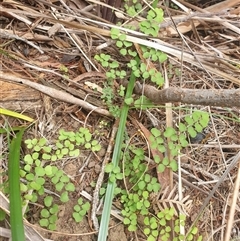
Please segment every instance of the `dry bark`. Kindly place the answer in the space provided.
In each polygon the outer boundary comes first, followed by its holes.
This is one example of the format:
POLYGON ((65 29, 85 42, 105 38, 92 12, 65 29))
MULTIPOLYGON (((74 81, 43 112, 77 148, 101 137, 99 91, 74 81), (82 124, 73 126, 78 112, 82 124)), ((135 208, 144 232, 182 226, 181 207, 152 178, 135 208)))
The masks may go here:
POLYGON ((231 107, 235 106, 236 107, 240 107, 240 89, 187 89, 183 88, 171 87, 165 89, 159 90, 152 86, 148 85, 142 85, 138 82, 137 82, 134 89, 134 93, 139 94, 143 94, 153 102, 159 104, 179 102, 187 104, 199 105, 208 106, 231 107))
POLYGON ((106 116, 111 116, 111 114, 106 110, 88 103, 88 102, 85 101, 75 97, 72 95, 62 91, 55 89, 51 87, 36 83, 30 80, 18 77, 19 76, 6 72, 0 71, 0 80, 13 82, 14 83, 22 84, 26 85, 47 95, 53 98, 70 103, 78 105, 82 107, 87 110, 96 112, 97 113, 106 116))

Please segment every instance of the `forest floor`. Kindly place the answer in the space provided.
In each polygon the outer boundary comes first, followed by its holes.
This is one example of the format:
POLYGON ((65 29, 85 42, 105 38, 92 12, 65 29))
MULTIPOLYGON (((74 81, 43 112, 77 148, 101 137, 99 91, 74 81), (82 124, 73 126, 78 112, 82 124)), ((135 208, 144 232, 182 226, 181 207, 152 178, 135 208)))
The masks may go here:
MULTIPOLYGON (((20 0, 22 1, 0 1, 0 72, 0 107, 23 113, 37 121, 25 132, 24 140, 43 137, 50 141, 56 140, 60 129, 76 132, 82 127, 87 127, 101 145, 101 150, 95 152, 82 148, 79 158, 64 158, 55 164, 68 175, 76 188, 70 195, 70 200, 65 204, 59 202, 59 210, 55 231, 39 226, 40 214, 43 204, 43 197, 35 203, 29 203, 25 216, 28 224, 46 240, 90 241, 98 239, 98 233, 95 229, 89 212, 79 224, 72 216, 74 206, 80 197, 91 203, 96 184, 107 154, 111 157, 112 153, 107 151, 109 147, 115 145, 111 135, 118 119, 113 117, 109 111, 109 106, 102 96, 112 87, 112 105, 122 108, 124 101, 118 94, 120 83, 117 77, 111 86, 107 86, 106 69, 97 62, 94 56, 101 53, 109 54, 111 58, 117 60, 126 74, 125 81, 130 78, 130 71, 126 64, 130 58, 120 56, 117 48, 106 33, 117 21, 133 23, 147 16, 143 14, 133 20, 127 15, 117 20, 113 10, 97 4, 97 1, 74 0, 70 1, 20 0), (45 88, 16 83, 18 77, 40 85, 45 88), (60 18, 66 22, 57 23, 54 18, 60 18), (76 99, 84 100, 85 106, 78 103, 76 99), (6 82, 5 74, 10 76, 6 82), (74 101, 69 96, 75 96, 74 101)), ((141 147, 145 155, 152 158, 144 131, 155 127, 162 130, 168 126, 178 127, 179 120, 192 111, 199 110, 208 112, 210 121, 203 133, 199 133, 198 138, 192 139, 176 159, 181 165, 181 173, 168 171, 167 182, 170 184, 163 188, 161 173, 152 165, 149 171, 150 175, 156 177, 162 188, 151 200, 150 212, 155 215, 158 208, 171 206, 173 202, 181 204, 187 216, 186 223, 186 233, 195 220, 198 236, 202 235, 202 240, 225 241, 226 226, 229 222, 229 213, 234 193, 238 196, 229 240, 240 240, 240 199, 239 190, 234 190, 235 181, 238 175, 238 165, 232 169, 225 179, 221 180, 222 175, 240 150, 240 108, 233 107, 226 108, 219 106, 194 106, 189 104, 173 103, 142 110, 130 108, 126 126, 126 147, 129 139, 132 145, 141 147), (218 182, 219 186, 204 209, 204 214, 196 219, 205 200, 218 182), (179 190, 183 196, 179 201, 179 190)), ((155 66, 162 74, 167 85, 173 87, 195 89, 238 89, 240 84, 240 22, 240 1, 205 1, 187 2, 180 0, 168 7, 159 0, 158 6, 164 10, 165 26, 160 30, 159 37, 174 53, 167 53, 168 59, 164 62, 155 66), (191 54, 195 57, 192 63, 184 57, 184 53, 191 54), (169 15, 174 19, 179 32, 176 32, 169 15), (183 55, 176 56, 177 51, 183 55)), ((110 218, 108 241, 147 240, 147 236, 143 233, 144 225, 139 216, 137 232, 130 232, 117 215, 110 218)), ((7 180, 7 137, 0 133, 1 184, 7 180)), ((0 116, 0 127, 6 127, 6 123, 12 127, 27 124, 20 120, 0 116)), ((122 205, 118 197, 113 202, 113 209, 121 216, 122 205)), ((10 230, 9 222, 7 218, 0 222, 0 227, 10 230)), ((105 2, 119 10, 121 2, 105 2)), ((9 240, 8 235, 0 233, 0 240, 9 240)), ((23 144, 22 157, 29 152, 23 144)), ((99 219, 103 208, 102 204, 96 215, 99 219)), ((103 182, 105 187, 109 176, 105 174, 103 182)), ((50 192, 56 192, 49 186, 45 188, 50 192)), ((145 1, 141 5, 148 11, 145 1)), ((120 9, 117 16, 122 17, 120 9)))

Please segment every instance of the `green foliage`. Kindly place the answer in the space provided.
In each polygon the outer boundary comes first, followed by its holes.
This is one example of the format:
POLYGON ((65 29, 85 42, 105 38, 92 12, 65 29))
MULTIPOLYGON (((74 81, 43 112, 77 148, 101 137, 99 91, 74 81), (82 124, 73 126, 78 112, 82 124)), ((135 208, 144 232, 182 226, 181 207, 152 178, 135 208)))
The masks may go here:
MULTIPOLYGON (((154 192, 158 192, 160 189, 160 185, 155 177, 151 177, 147 172, 147 166, 144 162, 144 151, 141 149, 133 146, 129 146, 129 150, 124 153, 125 160, 124 161, 124 169, 120 172, 124 173, 125 178, 127 178, 129 185, 126 190, 122 190, 118 189, 116 193, 120 195, 120 200, 123 206, 122 213, 124 220, 124 224, 128 226, 128 231, 136 231, 137 227, 138 219, 139 215, 145 215, 149 214, 150 200, 150 193, 154 192)), ((106 171, 111 172, 114 168, 107 164, 106 171)), ((111 175, 115 175, 113 171, 111 175)), ((119 168, 117 173, 119 173, 119 168)))
MULTIPOLYGON (((121 31, 117 28, 111 28, 111 37, 115 42, 120 54, 125 58, 129 58, 129 62, 125 65, 129 68, 136 78, 140 78, 143 80, 149 79, 155 84, 159 87, 163 85, 164 79, 160 72, 158 72, 155 68, 149 69, 145 63, 139 63, 135 60, 138 54, 133 47, 132 42, 127 41, 127 37, 125 33, 121 31)), ((115 103, 116 97, 116 93, 119 93, 119 97, 123 97, 124 93, 122 86, 115 93, 113 86, 113 80, 118 79, 125 79, 127 74, 126 71, 121 69, 121 67, 117 61, 113 59, 110 55, 102 53, 96 55, 95 58, 106 70, 107 83, 105 85, 103 89, 102 98, 107 105, 109 109, 110 113, 112 113, 114 117, 119 117, 120 109, 115 103)), ((141 31, 151 37, 154 36, 155 38, 158 34, 159 29, 159 25, 163 20, 163 10, 156 7, 148 10, 147 19, 141 22, 139 26, 141 31)), ((144 46, 140 46, 143 53, 143 57, 147 60, 158 63, 163 63, 167 59, 167 55, 158 50, 144 46)), ((135 1, 135 5, 131 3, 131 6, 125 5, 126 11, 132 16, 136 14, 136 10, 142 9, 142 5, 135 1)), ((151 104, 149 100, 141 98, 136 104, 135 102, 136 108, 140 108, 145 109, 151 107, 152 103, 151 104), (144 107, 145 102, 146 102, 146 106, 144 107)), ((125 99, 125 103, 129 105, 135 101, 132 99, 125 99)))
POLYGON ((135 101, 134 102, 134 106, 136 109, 140 109, 145 110, 149 108, 153 108, 155 106, 148 98, 143 95, 135 101))
POLYGON ((112 56, 108 55, 101 53, 103 54, 97 55, 96 54, 94 58, 99 62, 100 62, 103 67, 109 67, 109 61, 111 57, 112 56))
MULTIPOLYGON (((111 38, 116 41, 116 45, 119 50, 119 53, 124 56, 131 58, 127 64, 127 65, 131 70, 135 77, 140 78, 145 80, 149 79, 158 86, 162 86, 164 82, 164 79, 160 72, 155 69, 148 69, 145 63, 138 64, 135 58, 137 56, 137 52, 132 48, 132 43, 126 40, 126 34, 121 32, 118 28, 111 28, 111 38)), ((102 98, 108 106, 109 110, 115 117, 119 117, 119 107, 115 105, 114 100, 116 94, 113 90, 113 80, 117 78, 120 79, 124 79, 126 76, 126 71, 119 69, 120 67, 117 61, 112 60, 110 55, 107 55, 102 53, 94 57, 107 70, 106 75, 108 80, 106 85, 104 86, 103 91, 102 98)), ((159 29, 159 24, 163 19, 163 10, 155 8, 149 11, 146 20, 140 23, 140 30, 144 33, 150 36, 157 36, 159 29)), ((166 54, 152 48, 141 46, 142 51, 144 59, 149 59, 153 62, 159 62, 161 63, 165 61, 167 57, 166 54)), ((149 100, 143 99, 142 96, 139 101, 135 103, 137 109, 140 105, 140 107, 145 109, 152 106, 149 100), (147 106, 144 107, 145 101, 147 106)), ((120 90, 116 90, 122 98, 124 93, 121 86, 120 90)), ((132 98, 130 102, 128 99, 124 101, 129 105, 133 103, 132 98)), ((132 7, 129 7, 129 12, 133 11, 132 7)))
POLYGON ((123 70, 118 70, 119 67, 119 63, 117 61, 113 60, 111 60, 111 57, 112 56, 101 53, 103 54, 97 55, 96 54, 94 58, 104 67, 109 69, 110 70, 106 72, 106 75, 108 79, 113 79, 118 78, 122 79, 126 76, 126 72, 123 70))
POLYGON ((68 69, 65 65, 61 65, 59 69, 60 69, 60 71, 66 74, 67 74, 69 70, 68 69))
POLYGON ((73 215, 72 213, 74 219, 77 223, 82 221, 83 219, 83 218, 90 209, 90 204, 91 203, 87 202, 84 203, 82 198, 79 198, 78 201, 78 205, 77 203, 74 207, 74 210, 73 215))
MULTIPOLYGON (((92 135, 88 129, 81 127, 77 132, 61 130, 60 129, 58 139, 53 143, 49 143, 45 138, 35 139, 37 138, 25 140, 26 147, 29 149, 30 153, 24 156, 24 163, 23 167, 20 171, 20 176, 26 180, 26 183, 21 183, 20 187, 25 199, 34 202, 38 201, 39 196, 44 196, 44 208, 40 211, 41 217, 39 222, 41 226, 53 230, 57 229, 55 223, 57 219, 58 206, 56 203, 60 202, 65 203, 69 201, 69 193, 75 191, 75 185, 71 182, 69 177, 60 169, 54 165, 56 161, 66 157, 78 157, 80 154, 80 149, 88 149, 94 151, 99 151, 101 147, 98 141, 94 139, 92 135), (58 201, 52 196, 46 194, 44 190, 45 185, 54 187, 51 190, 60 196, 58 201), (28 191, 32 189, 32 193, 28 191)), ((85 208, 86 204, 83 208, 85 208)))
POLYGON ((127 105, 131 105, 133 102, 134 101, 132 97, 128 98, 127 97, 124 101, 127 105))
POLYGON ((147 19, 141 22, 140 21, 139 27, 140 25, 140 30, 147 35, 154 37, 157 37, 158 35, 159 29, 159 25, 163 20, 163 10, 158 8, 153 8, 155 9, 150 9, 147 14, 147 19))
POLYGON ((124 97, 125 93, 124 90, 125 92, 125 87, 121 85, 120 84, 120 89, 118 91, 119 96, 124 97))
MULTIPOLYGON (((158 86, 162 86, 164 83, 164 79, 161 73, 159 72, 155 69, 149 69, 148 71, 146 64, 142 63, 141 62, 140 70, 142 74, 141 74, 143 79, 147 79, 148 78, 154 83, 158 86)), ((158 62, 162 63, 167 59, 167 55, 164 53, 158 50, 145 46, 141 46, 141 48, 143 55, 144 58, 147 59, 151 60, 153 62, 158 62)))
POLYGON ((196 112, 195 110, 192 114, 185 116, 184 121, 185 119, 185 123, 182 124, 181 129, 182 129, 186 130, 191 137, 196 137, 197 133, 201 133, 206 126, 207 128, 209 121, 209 115, 207 112, 197 110, 196 112))
MULTIPOLYGON (((190 238, 196 237, 197 235, 197 231, 198 231, 196 227, 193 228, 194 231, 189 235, 185 238, 181 233, 180 235, 180 226, 185 226, 185 224, 186 216, 181 214, 178 218, 175 213, 175 209, 173 208, 165 208, 164 210, 160 211, 157 215, 157 217, 153 216, 146 216, 144 219, 144 223, 145 227, 144 229, 144 233, 147 237, 147 241, 156 241, 158 237, 162 240, 166 241, 170 241, 171 237, 170 233, 173 232, 175 237, 171 240, 175 241, 188 240, 193 240, 190 238), (173 231, 170 225, 171 220, 174 224, 173 231)), ((197 240, 201 240, 202 235, 201 237, 200 235, 197 240)))
POLYGON ((56 226, 57 216, 59 209, 58 205, 52 203, 53 199, 51 196, 48 196, 44 198, 44 200, 45 208, 42 209, 40 213, 40 218, 39 222, 40 226, 48 228, 50 230, 56 230, 56 226))
POLYGON ((120 30, 116 28, 112 28, 111 31, 111 38, 114 40, 118 40, 116 41, 116 45, 120 50, 120 55, 121 53, 124 57, 127 53, 128 54, 133 57, 136 57, 137 55, 137 53, 136 52, 131 50, 132 44, 133 46, 132 42, 126 41, 126 35, 120 32, 120 30))
POLYGON ((106 173, 111 173, 110 178, 109 176, 109 181, 113 183, 117 180, 122 180, 123 178, 123 174, 121 172, 120 168, 118 166, 116 167, 113 166, 113 163, 110 163, 106 165, 105 170, 106 173))
POLYGON ((161 131, 155 128, 151 129, 151 134, 150 138, 151 144, 151 148, 155 149, 162 153, 166 153, 166 147, 170 151, 172 158, 170 161, 166 156, 161 161, 158 155, 153 157, 155 162, 158 166, 157 168, 159 172, 163 172, 166 167, 170 168, 174 171, 178 170, 177 169, 177 163, 174 159, 180 152, 182 149, 188 145, 187 134, 188 134, 192 137, 196 137, 197 133, 202 131, 208 124, 209 120, 209 116, 207 112, 200 111, 196 110, 190 115, 185 116, 184 122, 180 123, 179 122, 178 131, 171 127, 166 127, 165 131, 161 131))
MULTIPOLYGON (((147 241, 156 240, 158 236, 163 240, 169 240, 172 231, 178 234, 180 231, 179 225, 184 225, 184 220, 176 216, 172 208, 163 210, 155 217, 150 214, 149 210, 151 202, 149 194, 160 191, 160 185, 156 177, 152 176, 148 173, 148 166, 145 162, 144 151, 140 148, 129 145, 122 156, 123 160, 123 166, 119 167, 110 163, 106 165, 105 172, 109 174, 109 183, 113 185, 124 182, 125 190, 115 187, 115 193, 122 203, 122 214, 124 218, 124 224, 127 225, 129 231, 136 231, 139 217, 144 217, 146 228, 143 233, 148 237, 147 241), (173 231, 169 225, 169 221, 177 221, 173 231)), ((171 159, 166 156, 161 161, 159 156, 153 156, 158 172, 164 172, 165 168, 169 168, 173 171, 177 171, 177 167, 176 157, 180 154, 181 150, 188 145, 188 136, 193 137, 207 126, 209 119, 207 112, 196 111, 187 115, 177 128, 172 128, 168 127, 164 130, 152 129, 150 139, 150 148, 155 149, 164 154, 168 150, 171 155, 171 159)), ((158 88, 164 85, 164 79, 161 73, 153 66, 163 62, 167 59, 167 55, 158 50, 144 46, 140 46, 142 54, 143 60, 139 61, 136 57, 138 54, 133 47, 132 43, 128 41, 128 37, 125 32, 117 28, 111 28, 111 37, 115 42, 117 48, 124 61, 127 61, 126 66, 133 76, 141 81, 154 83, 158 88), (147 64, 150 60, 151 65, 147 64)), ((124 87, 120 85, 119 89, 115 90, 114 80, 126 78, 127 74, 125 71, 121 70, 121 66, 118 61, 114 60, 112 56, 101 53, 94 58, 106 69, 106 74, 107 80, 103 89, 102 98, 108 106, 109 110, 115 117, 119 117, 120 109, 118 105, 117 99, 124 97, 124 87)), ((163 10, 156 7, 159 1, 155 0, 147 13, 144 20, 139 23, 139 30, 150 38, 158 37, 159 28, 160 24, 163 20, 163 10)), ((154 104, 144 96, 136 100, 133 96, 129 96, 120 102, 143 110, 154 107, 154 104)), ((143 6, 136 0, 131 1, 125 0, 125 8, 127 13, 131 16, 137 16, 138 12, 142 10, 143 6)), ((101 195, 105 194, 105 186, 100 191, 101 195)), ((171 69, 171 75, 180 73, 171 69)), ((176 240, 182 240, 181 234, 179 234, 176 240)), ((196 234, 191 233, 192 237, 196 234)))
POLYGON ((131 3, 129 0, 125 0, 126 4, 124 4, 124 8, 126 9, 126 13, 130 15, 129 16, 133 17, 137 15, 139 11, 140 12, 141 11, 143 7, 141 3, 135 0, 133 0, 131 3))
MULTIPOLYGON (((105 102, 109 109, 109 111, 113 116, 117 118, 120 114, 120 110, 119 106, 114 103, 114 100, 116 95, 115 91, 113 87, 113 81, 110 77, 104 85, 103 92, 101 97, 104 102, 105 102)), ((121 87, 120 89, 121 94, 125 94, 122 92, 123 90, 121 87)))
MULTIPOLYGON (((185 226, 186 217, 182 215, 177 216, 174 208, 167 208, 158 213, 156 217, 149 212, 151 205, 150 194, 160 191, 160 185, 156 177, 151 176, 148 172, 148 165, 145 163, 144 150, 131 145, 129 145, 127 150, 121 155, 124 159, 122 169, 114 167, 112 164, 107 164, 105 171, 112 174, 109 179, 110 182, 120 181, 123 177, 125 180, 126 190, 122 190, 115 194, 120 196, 120 201, 122 204, 122 210, 121 212, 124 218, 124 223, 128 228, 129 231, 136 231, 139 220, 140 217, 144 219, 144 233, 147 237, 147 240, 155 241, 159 236, 161 240, 169 241, 171 236, 170 233, 173 232, 175 236, 173 240, 196 240, 201 240, 202 236, 198 236, 198 232, 196 226, 186 238, 180 232, 180 226, 185 226), (118 179, 115 175, 123 172, 124 176, 118 179), (173 230, 171 230, 170 221, 174 222, 173 230)), ((154 160, 158 166, 157 167, 159 172, 163 172, 166 167, 170 168, 174 171, 178 169, 175 159, 182 149, 188 145, 187 136, 189 127, 196 128, 196 123, 201 123, 202 127, 206 126, 209 120, 208 113, 196 111, 197 113, 193 112, 190 116, 186 118, 179 124, 178 129, 168 127, 164 130, 160 130, 155 128, 151 129, 150 144, 151 148, 159 151, 165 153, 167 149, 171 152, 172 158, 170 161, 166 156, 161 161, 159 156, 154 156, 154 160)), ((131 104, 130 98, 128 104, 131 104)), ((104 195, 104 189, 102 193, 104 195)))

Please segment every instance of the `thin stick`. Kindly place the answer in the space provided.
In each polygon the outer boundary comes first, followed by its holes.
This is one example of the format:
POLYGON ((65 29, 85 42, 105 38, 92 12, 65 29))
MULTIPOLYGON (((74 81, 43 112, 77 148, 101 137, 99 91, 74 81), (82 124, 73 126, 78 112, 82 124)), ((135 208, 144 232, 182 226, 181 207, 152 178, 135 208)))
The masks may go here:
POLYGON ((109 144, 107 149, 106 154, 103 161, 101 171, 99 175, 93 195, 92 207, 91 214, 91 218, 93 222, 94 229, 97 231, 99 228, 98 220, 97 219, 96 214, 97 208, 99 201, 99 192, 102 185, 103 180, 105 172, 105 167, 108 162, 110 158, 111 153, 114 146, 114 141, 118 128, 118 121, 116 121, 112 129, 111 138, 110 136, 109 144))
POLYGON ((38 47, 38 46, 24 38, 17 36, 19 35, 12 34, 2 29, 0 29, 0 36, 3 38, 10 39, 14 39, 22 41, 36 49, 42 54, 45 52, 38 47))
MULTIPOLYGON (((214 195, 214 194, 218 188, 222 183, 225 179, 230 171, 234 168, 240 159, 240 150, 238 153, 233 159, 231 163, 227 168, 220 179, 219 180, 215 185, 212 190, 209 194, 207 198, 205 200, 196 217, 192 223, 191 228, 190 226, 189 231, 191 231, 194 226, 199 219, 200 217, 203 213, 205 209, 209 203, 209 202, 214 195)), ((186 236, 190 233, 188 232, 186 236)))
POLYGON ((24 84, 45 94, 53 98, 66 102, 78 105, 83 107, 84 109, 92 111, 93 109, 96 113, 107 116, 111 116, 111 115, 107 110, 100 108, 88 103, 89 102, 84 101, 64 92, 59 90, 36 83, 26 79, 20 78, 12 74, 1 71, 0 72, 0 79, 10 81, 10 82, 14 82, 20 84, 24 84))
POLYGON ((226 241, 230 240, 231 232, 233 224, 234 218, 234 214, 236 209, 236 205, 238 197, 240 184, 240 162, 239 160, 239 164, 237 177, 235 181, 234 191, 233 193, 232 202, 230 206, 230 209, 229 216, 226 229, 225 238, 224 240, 226 241))

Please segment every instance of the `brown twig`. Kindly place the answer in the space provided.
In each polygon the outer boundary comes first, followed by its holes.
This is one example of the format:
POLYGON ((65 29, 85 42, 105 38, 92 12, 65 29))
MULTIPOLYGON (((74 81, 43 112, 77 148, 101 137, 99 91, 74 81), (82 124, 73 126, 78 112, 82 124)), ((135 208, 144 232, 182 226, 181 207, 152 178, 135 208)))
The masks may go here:
POLYGON ((235 167, 237 163, 240 159, 240 152, 238 152, 238 153, 234 158, 231 163, 227 168, 222 176, 219 180, 215 185, 212 190, 209 194, 207 198, 205 200, 195 219, 192 223, 191 228, 190 226, 189 230, 193 230, 192 229, 199 218, 203 213, 203 212, 211 199, 218 188, 227 176, 231 170, 235 167))
POLYGON ((0 77, 3 81, 4 80, 21 84, 24 84, 45 94, 53 98, 66 102, 79 105, 80 106, 87 110, 91 111, 93 110, 97 113, 106 116, 111 116, 111 115, 107 110, 100 108, 88 103, 89 102, 84 101, 64 92, 59 90, 36 83, 26 79, 21 78, 9 73, 6 73, 2 71, 0 71, 0 77))
POLYGON ((134 93, 141 95, 142 93, 153 102, 157 104, 161 104, 173 102, 179 102, 187 104, 210 106, 233 107, 233 106, 240 107, 240 89, 204 89, 206 90, 200 89, 187 89, 174 87, 170 87, 166 89, 159 90, 152 86, 148 85, 141 85, 138 81, 134 89, 134 93))
POLYGON ((225 240, 226 241, 230 240, 231 232, 234 219, 234 215, 236 208, 237 201, 239 192, 240 180, 240 162, 239 160, 239 164, 237 177, 235 181, 234 192, 233 191, 232 204, 230 205, 230 209, 229 216, 226 228, 225 237, 224 241, 225 240))
POLYGON ((0 29, 0 37, 3 38, 10 39, 14 39, 22 41, 36 49, 42 54, 45 52, 38 47, 38 46, 33 43, 22 37, 20 37, 17 35, 10 33, 9 32, 2 29, 0 29))
POLYGON ((98 231, 99 227, 98 221, 96 216, 97 208, 99 201, 99 195, 100 189, 102 185, 105 172, 105 168, 110 158, 111 153, 114 146, 113 144, 117 131, 119 122, 117 121, 116 121, 112 129, 111 137, 110 138, 109 143, 106 154, 103 161, 101 171, 99 175, 93 195, 92 205, 91 216, 91 220, 93 221, 94 229, 98 231))

